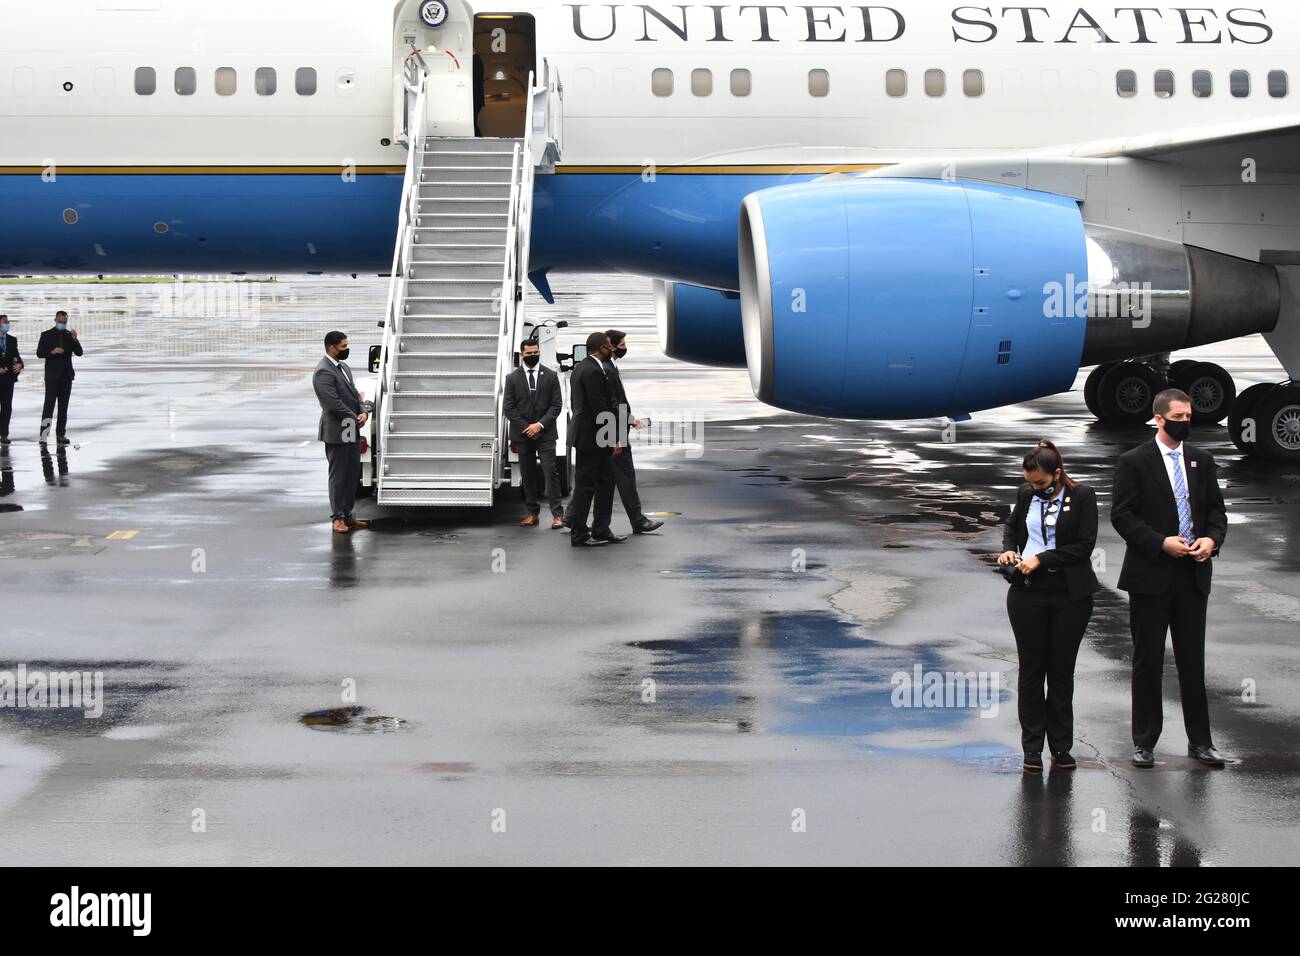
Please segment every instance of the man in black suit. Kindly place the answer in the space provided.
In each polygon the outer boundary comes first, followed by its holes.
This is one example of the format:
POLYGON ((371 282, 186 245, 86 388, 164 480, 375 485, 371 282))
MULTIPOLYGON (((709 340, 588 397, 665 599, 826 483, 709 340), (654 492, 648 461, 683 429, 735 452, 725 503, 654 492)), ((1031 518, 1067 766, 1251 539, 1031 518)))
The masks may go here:
POLYGON ((313 375, 313 388, 321 408, 317 439, 325 444, 329 478, 329 492, 333 530, 340 535, 367 528, 368 522, 357 520, 353 513, 361 471, 360 458, 360 436, 370 416, 362 410, 360 395, 346 361, 351 354, 346 333, 332 331, 325 337, 325 354, 313 375))
POLYGON ((24 367, 17 340, 12 334, 8 315, 0 315, 0 445, 10 445, 9 435, 14 389, 18 378, 24 367))
MULTIPOLYGON (((634 534, 646 534, 659 530, 664 522, 651 520, 644 514, 638 492, 636 474, 630 443, 620 455, 613 459, 614 475, 617 489, 634 534)), ((609 364, 614 395, 621 421, 639 430, 643 422, 632 414, 629 402, 617 363, 627 356, 626 333, 619 330, 610 330, 607 334, 613 348, 612 360, 609 364)))
POLYGON ((1191 402, 1188 394, 1170 388, 1155 397, 1154 412, 1159 429, 1156 439, 1124 454, 1117 464, 1113 485, 1112 524, 1128 544, 1118 587, 1130 593, 1130 616, 1133 645, 1132 722, 1135 767, 1154 767, 1154 749, 1162 728, 1162 679, 1166 634, 1171 632, 1190 756, 1209 766, 1222 767, 1225 761, 1213 748, 1204 677, 1205 631, 1213 561, 1226 538, 1228 520, 1213 456, 1184 442, 1191 431, 1191 402))
POLYGON ((555 371, 540 365, 540 346, 536 340, 527 340, 520 347, 521 366, 508 375, 505 383, 504 412, 510 424, 510 436, 517 449, 520 460, 527 513, 521 523, 522 528, 539 526, 540 490, 544 485, 552 517, 552 530, 564 528, 562 495, 556 461, 557 421, 564 407, 560 379, 555 371))
POLYGON ((38 358, 45 360, 45 394, 39 438, 42 443, 47 442, 51 425, 55 425, 56 436, 58 445, 67 445, 69 441, 66 436, 68 405, 75 375, 72 357, 83 355, 83 348, 79 341, 77 331, 68 329, 68 314, 62 310, 56 314, 54 327, 44 331, 39 339, 37 352, 38 358), (57 421, 54 417, 56 403, 58 407, 57 421))
POLYGON ((615 483, 612 460, 625 451, 626 439, 620 432, 620 425, 610 377, 611 344, 604 333, 597 332, 590 335, 587 341, 588 356, 576 367, 571 376, 573 427, 572 443, 576 451, 576 469, 575 488, 571 509, 572 546, 579 547, 622 542, 626 537, 616 536, 610 531, 615 483), (595 507, 592 529, 588 531, 587 522, 594 499, 595 507))

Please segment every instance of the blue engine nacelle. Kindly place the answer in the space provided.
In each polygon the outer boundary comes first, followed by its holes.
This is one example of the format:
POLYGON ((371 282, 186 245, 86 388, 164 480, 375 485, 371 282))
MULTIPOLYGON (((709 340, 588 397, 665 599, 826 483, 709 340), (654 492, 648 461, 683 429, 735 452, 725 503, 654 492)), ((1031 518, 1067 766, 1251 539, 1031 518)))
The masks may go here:
POLYGON ((1084 350, 1087 304, 1078 309, 1073 290, 1089 276, 1084 226, 1076 201, 1058 196, 989 184, 906 179, 858 178, 779 187, 754 193, 744 200, 740 226, 740 274, 743 334, 754 392, 761 401, 789 410, 828 417, 890 419, 953 416, 1069 390, 1075 379, 1084 350), (1065 292, 1050 309, 1044 294, 1056 284, 1065 292))
POLYGON ((665 356, 685 362, 712 367, 743 368, 747 365, 741 317, 741 303, 738 295, 655 279, 655 302, 660 344, 665 356))

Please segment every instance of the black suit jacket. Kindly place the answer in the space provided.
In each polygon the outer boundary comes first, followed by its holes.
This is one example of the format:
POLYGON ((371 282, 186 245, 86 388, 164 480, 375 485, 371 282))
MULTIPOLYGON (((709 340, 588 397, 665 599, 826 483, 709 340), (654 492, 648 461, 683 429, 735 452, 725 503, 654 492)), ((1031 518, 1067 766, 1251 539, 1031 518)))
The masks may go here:
POLYGON ((626 438, 617 433, 621 428, 611 380, 603 371, 595 358, 589 356, 576 367, 571 377, 571 392, 573 411, 573 435, 570 440, 573 447, 585 451, 605 450, 612 453, 613 444, 626 445, 626 438), (605 435, 601 436, 602 429, 606 429, 605 435))
MULTIPOLYGON (((1157 595, 1169 592, 1179 561, 1194 564, 1198 589, 1206 596, 1211 592, 1212 561, 1197 563, 1190 558, 1172 558, 1163 551, 1164 539, 1179 534, 1179 520, 1176 501, 1164 462, 1162 447, 1155 441, 1148 441, 1120 457, 1115 470, 1111 522, 1128 544, 1118 587, 1131 593, 1157 595)), ((1194 535, 1214 539, 1216 556, 1226 537, 1228 520, 1214 457, 1208 452, 1185 443, 1183 449, 1194 535)))
MULTIPOLYGON (((1071 600, 1076 601, 1086 598, 1100 590, 1101 586, 1092 568, 1092 556, 1096 546, 1099 522, 1096 493, 1085 485, 1080 484, 1072 489, 1066 489, 1058 515, 1055 531, 1055 548, 1038 554, 1041 566, 1029 580, 1055 569, 1064 574, 1071 600)), ((1040 507, 1032 489, 1026 482, 1020 489, 1010 522, 1004 527, 1003 550, 1022 552, 1028 541, 1027 517, 1030 508, 1040 507)))
POLYGON ((45 382, 50 383, 58 383, 75 379, 75 371, 72 359, 74 355, 79 356, 83 355, 83 348, 78 339, 68 333, 53 328, 43 331, 38 343, 37 356, 45 361, 45 382), (65 351, 61 355, 51 355, 52 349, 62 347, 65 351))
POLYGON ((0 354, 0 367, 8 373, 5 377, 12 381, 14 377, 13 369, 16 364, 22 364, 22 360, 17 339, 11 335, 5 335, 3 339, 3 350, 0 354))
POLYGON ((616 361, 611 360, 608 366, 612 369, 611 378, 611 384, 615 403, 623 408, 625 417, 629 421, 634 417, 631 410, 627 394, 616 361))
POLYGON ((535 395, 531 394, 528 384, 528 369, 522 366, 514 370, 505 381, 504 412, 510 424, 510 438, 515 442, 525 441, 524 429, 534 424, 541 424, 544 430, 537 440, 544 441, 555 441, 559 437, 556 423, 563 410, 563 399, 559 375, 554 371, 539 364, 535 370, 537 387, 535 395))

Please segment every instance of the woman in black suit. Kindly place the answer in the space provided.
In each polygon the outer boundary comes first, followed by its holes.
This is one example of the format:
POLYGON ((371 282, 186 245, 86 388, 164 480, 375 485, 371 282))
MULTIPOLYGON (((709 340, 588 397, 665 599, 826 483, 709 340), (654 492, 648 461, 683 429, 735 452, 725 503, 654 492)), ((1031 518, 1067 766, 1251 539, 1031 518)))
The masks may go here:
POLYGON ((1018 705, 1026 773, 1041 773, 1044 736, 1050 748, 1055 769, 1072 770, 1077 766, 1070 752, 1073 742, 1073 688, 1076 657, 1093 610, 1093 595, 1101 588, 1091 566, 1098 530, 1098 510, 1095 492, 1068 477, 1060 451, 1046 438, 1023 459, 1024 478, 1011 519, 1004 531, 1004 552, 998 558, 999 565, 1016 567, 1007 601, 1009 619, 1015 635, 1019 658, 1018 705))

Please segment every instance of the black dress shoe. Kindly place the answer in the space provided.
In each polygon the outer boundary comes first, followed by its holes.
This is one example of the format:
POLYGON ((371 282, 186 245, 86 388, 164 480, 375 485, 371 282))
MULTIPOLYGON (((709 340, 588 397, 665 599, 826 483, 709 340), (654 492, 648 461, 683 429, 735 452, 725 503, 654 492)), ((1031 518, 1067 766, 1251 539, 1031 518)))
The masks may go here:
POLYGON ((600 547, 605 546, 608 542, 591 537, 586 537, 582 538, 571 538, 571 546, 577 548, 600 547))
POLYGON ((1024 754, 1023 767, 1024 774, 1041 774, 1043 771, 1043 762, 1041 753, 1030 753, 1028 752, 1024 754))
POLYGON ((1135 767, 1142 768, 1153 768, 1155 765, 1153 750, 1139 747, 1134 750, 1132 758, 1132 763, 1135 767))
POLYGON ((647 518, 643 520, 632 528, 634 534, 648 534, 656 531, 663 527, 664 522, 652 520, 647 518))
POLYGON ((1052 760, 1054 769, 1069 770, 1074 770, 1078 767, 1075 759, 1069 751, 1052 751, 1052 760))
POLYGON ((626 542, 628 536, 622 536, 616 535, 611 532, 601 534, 592 534, 592 540, 603 543, 613 544, 626 542))
POLYGON ((1206 766, 1221 768, 1227 764, 1224 758, 1211 746, 1198 746, 1189 744, 1188 755, 1206 766))

